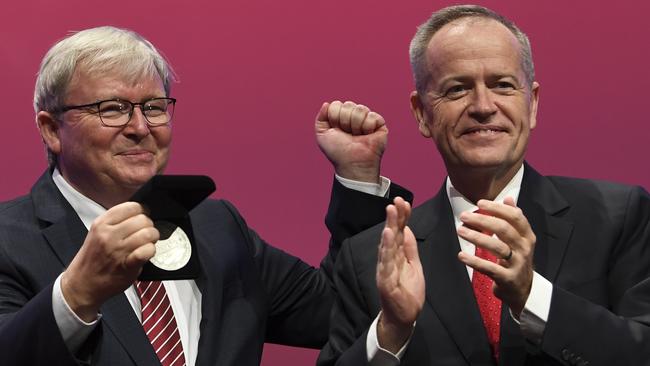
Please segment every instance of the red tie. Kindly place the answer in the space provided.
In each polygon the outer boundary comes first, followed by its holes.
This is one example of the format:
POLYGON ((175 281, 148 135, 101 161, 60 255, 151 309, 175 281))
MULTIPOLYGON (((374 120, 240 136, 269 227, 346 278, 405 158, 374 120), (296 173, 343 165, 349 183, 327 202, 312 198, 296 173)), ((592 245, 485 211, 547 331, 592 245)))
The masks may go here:
MULTIPOLYGON (((472 278, 472 285, 477 302, 493 355, 498 361, 499 353, 500 329, 501 305, 501 300, 496 297, 492 290, 493 280, 486 275, 474 270, 472 278)), ((475 256, 495 263, 497 260, 496 256, 487 250, 480 247, 476 246, 475 256)), ((487 235, 493 235, 490 232, 482 231, 487 235)), ((476 213, 486 214, 477 209, 476 213)))
MULTIPOLYGON (((499 354, 500 327, 501 307, 501 300, 496 297, 492 290, 493 280, 487 276, 475 270, 473 271, 472 284, 483 322, 494 357, 498 360, 499 354)), ((493 254, 486 250, 477 246, 475 255, 480 258, 488 260, 492 262, 496 262, 496 258, 493 254)))
POLYGON ((160 361, 162 366, 182 366, 186 365, 179 332, 169 300, 164 287, 161 281, 137 281, 135 286, 141 300, 142 325, 160 361))

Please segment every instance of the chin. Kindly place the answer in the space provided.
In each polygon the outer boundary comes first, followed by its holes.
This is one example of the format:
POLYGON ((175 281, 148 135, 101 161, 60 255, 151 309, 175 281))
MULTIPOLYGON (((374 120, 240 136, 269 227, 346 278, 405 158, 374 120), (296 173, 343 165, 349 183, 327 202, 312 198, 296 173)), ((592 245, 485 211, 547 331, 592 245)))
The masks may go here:
POLYGON ((501 156, 491 156, 487 154, 486 155, 470 156, 466 156, 459 159, 459 166, 464 167, 476 169, 488 169, 486 170, 498 169, 510 164, 510 161, 501 156))
POLYGON ((121 175, 121 180, 124 185, 132 187, 139 187, 143 185, 153 177, 157 174, 157 171, 153 169, 139 169, 135 171, 125 172, 121 175))

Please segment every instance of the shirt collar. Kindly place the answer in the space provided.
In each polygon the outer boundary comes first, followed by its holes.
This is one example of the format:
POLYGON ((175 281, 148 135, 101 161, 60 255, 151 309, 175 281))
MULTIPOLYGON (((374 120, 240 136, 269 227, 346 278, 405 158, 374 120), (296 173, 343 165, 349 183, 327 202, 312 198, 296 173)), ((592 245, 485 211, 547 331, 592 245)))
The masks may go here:
MULTIPOLYGON (((449 177, 446 178, 446 189, 449 201, 451 205, 453 213, 457 226, 459 225, 460 221, 459 217, 462 212, 471 211, 475 211, 479 208, 454 188, 449 177)), ((504 188, 497 196, 494 201, 501 202, 507 197, 512 197, 516 204, 519 194, 523 177, 524 169, 523 164, 517 172, 504 188)))
POLYGON ((106 209, 94 201, 82 194, 69 184, 61 174, 57 168, 55 168, 52 174, 53 181, 61 193, 72 207, 82 221, 86 228, 89 230, 93 221, 99 216, 104 213, 106 209))

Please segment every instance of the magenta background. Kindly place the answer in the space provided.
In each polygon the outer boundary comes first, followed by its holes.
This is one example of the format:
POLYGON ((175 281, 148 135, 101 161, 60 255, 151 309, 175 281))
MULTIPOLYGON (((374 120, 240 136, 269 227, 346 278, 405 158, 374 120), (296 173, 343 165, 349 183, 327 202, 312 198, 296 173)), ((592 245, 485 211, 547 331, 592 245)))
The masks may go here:
MULTIPOLYGON (((69 31, 106 24, 130 28, 150 39, 170 60, 181 79, 171 93, 178 99, 172 157, 167 172, 211 175, 218 185, 217 197, 228 197, 266 240, 316 265, 325 252, 328 235, 323 223, 333 171, 318 150, 313 134, 313 119, 322 101, 337 99, 361 101, 382 114, 389 123, 390 141, 382 173, 415 191, 417 204, 436 193, 445 172, 433 144, 420 136, 408 107, 408 94, 413 89, 406 50, 416 27, 434 10, 450 3, 435 1, 374 1, 334 0, 323 2, 291 0, 275 1, 63 1, 27 0, 5 2, 0 13, 0 91, 3 125, 0 141, 0 201, 26 193, 47 164, 35 124, 31 101, 38 64, 46 50, 69 31)), ((531 37, 541 97, 537 128, 533 134, 527 159, 542 173, 598 178, 638 184, 650 189, 650 171, 648 162, 650 90, 649 3, 641 1, 594 2, 595 1, 480 1, 511 18, 531 37)), ((317 352, 266 345, 263 365, 312 365, 317 352)))

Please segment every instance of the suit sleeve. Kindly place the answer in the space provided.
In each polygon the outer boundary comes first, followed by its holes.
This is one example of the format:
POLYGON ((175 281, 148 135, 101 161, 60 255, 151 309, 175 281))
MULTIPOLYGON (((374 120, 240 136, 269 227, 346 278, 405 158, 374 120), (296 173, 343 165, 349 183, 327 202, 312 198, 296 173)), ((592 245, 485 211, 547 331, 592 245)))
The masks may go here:
MULTIPOLYGON (((326 222, 331 235, 329 250, 321 264, 321 268, 317 269, 297 258, 268 244, 248 227, 232 205, 227 205, 239 222, 242 229, 249 238, 252 254, 267 294, 268 310, 266 342, 313 348, 321 348, 327 340, 329 324, 329 314, 336 296, 332 280, 332 269, 342 242, 345 238, 383 221, 385 217, 385 206, 391 202, 391 198, 378 197, 348 189, 335 181, 326 222)), ((396 185, 391 188, 392 195, 399 194, 413 199, 409 192, 396 185)))
POLYGON ((609 306, 597 305, 557 286, 554 286, 549 317, 544 333, 541 348, 546 355, 566 365, 640 365, 650 363, 650 198, 644 190, 639 188, 631 191, 628 197, 620 237, 609 258, 609 269, 606 283, 609 300, 609 306))
POLYGON ((52 285, 46 287, 36 294, 32 294, 26 285, 20 280, 22 277, 9 260, 4 252, 0 252, 0 352, 3 364, 12 365, 36 365, 45 364, 68 365, 79 365, 66 346, 56 323, 52 309, 52 285))
POLYGON ((333 267, 339 251, 344 240, 353 236, 385 220, 385 207, 392 202, 398 196, 413 204, 413 193, 392 182, 387 197, 380 197, 347 188, 341 184, 338 180, 334 179, 329 207, 325 219, 326 226, 331 234, 328 253, 321 262, 321 267, 331 284, 332 282, 333 267))
POLYGON ((366 340, 368 329, 375 317, 370 317, 369 306, 364 299, 360 288, 351 250, 354 238, 344 243, 335 268, 334 280, 338 295, 331 313, 331 324, 328 342, 320 352, 317 363, 318 366, 346 365, 368 365, 366 351, 366 340))

